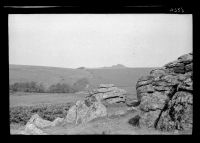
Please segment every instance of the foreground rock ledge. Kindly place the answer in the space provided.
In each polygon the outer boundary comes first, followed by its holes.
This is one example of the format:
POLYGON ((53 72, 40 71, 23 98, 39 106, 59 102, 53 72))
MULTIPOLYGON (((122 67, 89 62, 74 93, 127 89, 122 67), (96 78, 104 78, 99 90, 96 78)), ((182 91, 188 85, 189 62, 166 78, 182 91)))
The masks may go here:
POLYGON ((140 103, 138 108, 140 112, 140 118, 138 118, 140 126, 150 128, 155 128, 163 131, 186 130, 192 130, 193 118, 193 57, 192 53, 184 55, 180 57, 175 61, 171 62, 167 64, 161 68, 152 70, 148 76, 144 76, 140 78, 137 82, 136 87, 137 93, 137 97, 140 103))
POLYGON ((29 120, 26 125, 25 128, 25 130, 21 132, 21 134, 30 135, 46 135, 45 131, 44 133, 42 129, 49 127, 53 127, 58 125, 62 123, 65 120, 62 118, 57 117, 53 122, 46 120, 42 119, 38 114, 34 114, 29 120))

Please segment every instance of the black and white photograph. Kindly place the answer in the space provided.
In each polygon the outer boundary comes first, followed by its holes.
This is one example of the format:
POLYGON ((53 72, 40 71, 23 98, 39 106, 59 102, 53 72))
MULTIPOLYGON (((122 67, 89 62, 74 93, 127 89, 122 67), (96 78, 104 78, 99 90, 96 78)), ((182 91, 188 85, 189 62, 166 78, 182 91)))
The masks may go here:
POLYGON ((159 14, 132 13, 114 14, 110 13, 94 14, 72 14, 68 13, 62 14, 34 14, 8 14, 9 70, 9 99, 10 135, 179 135, 192 134, 193 126, 193 19, 192 14, 167 14, 163 13, 159 14))

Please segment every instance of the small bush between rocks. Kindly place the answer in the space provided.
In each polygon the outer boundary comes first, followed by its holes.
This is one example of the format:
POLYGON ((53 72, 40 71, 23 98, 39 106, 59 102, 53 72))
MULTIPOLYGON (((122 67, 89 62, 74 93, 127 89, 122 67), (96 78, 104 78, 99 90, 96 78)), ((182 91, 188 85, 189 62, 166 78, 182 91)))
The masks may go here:
POLYGON ((31 117, 33 114, 37 114, 42 118, 46 120, 52 121, 58 117, 63 118, 65 118, 67 114, 67 112, 72 105, 74 103, 68 103, 64 104, 60 104, 50 105, 45 105, 27 106, 21 106, 11 107, 10 110, 10 124, 15 123, 25 125, 31 117))

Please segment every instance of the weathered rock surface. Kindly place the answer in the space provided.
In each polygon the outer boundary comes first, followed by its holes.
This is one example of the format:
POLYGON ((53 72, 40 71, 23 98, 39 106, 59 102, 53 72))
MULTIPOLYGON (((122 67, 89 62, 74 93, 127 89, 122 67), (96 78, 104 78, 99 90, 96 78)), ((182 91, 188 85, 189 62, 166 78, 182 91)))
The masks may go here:
MULTIPOLYGON (((90 95, 85 98, 85 100, 79 101, 77 101, 75 105, 71 107, 68 111, 68 113, 65 120, 67 122, 65 123, 79 124, 86 123, 96 118, 101 117, 107 116, 107 110, 104 104, 112 104, 116 103, 125 102, 126 100, 126 95, 125 97, 126 92, 125 90, 117 88, 112 84, 100 84, 98 88, 90 92, 90 95)), ((119 113, 115 113, 118 114, 122 114, 120 111, 119 113)))
POLYGON ((44 133, 42 129, 45 128, 53 126, 56 126, 63 122, 63 118, 59 118, 59 117, 54 120, 53 122, 46 120, 42 119, 38 114, 34 114, 27 123, 25 127, 25 129, 22 133, 22 134, 31 135, 44 135, 47 133, 44 133))
POLYGON ((126 91, 122 89, 116 87, 112 84, 100 84, 100 86, 96 89, 91 92, 90 91, 90 96, 92 96, 96 97, 96 99, 100 101, 104 101, 110 104, 117 103, 121 103, 119 102, 125 103, 126 99, 126 91))
POLYGON ((34 114, 29 120, 27 124, 34 124, 35 126, 39 128, 43 128, 51 126, 51 123, 53 122, 46 120, 42 119, 38 114, 34 114))
POLYGON ((179 57, 176 61, 168 63, 164 67, 157 69, 152 70, 148 76, 141 77, 136 84, 137 94, 138 101, 140 102, 139 108, 140 114, 140 121, 139 119, 140 126, 151 128, 156 128, 160 130, 170 131, 179 130, 192 130, 192 123, 193 115, 192 117, 193 101, 193 93, 192 95, 193 87, 193 80, 192 76, 193 72, 192 63, 193 59, 192 52, 179 57))
POLYGON ((141 102, 135 99, 132 99, 127 97, 126 100, 126 105, 129 107, 137 107, 140 103, 141 102))
POLYGON ((125 110, 119 110, 115 112, 114 113, 113 115, 117 116, 121 116, 126 114, 128 112, 125 110))
POLYGON ((57 126, 63 123, 64 119, 64 118, 57 117, 51 124, 51 126, 57 126))
POLYGON ((46 135, 46 133, 44 133, 41 129, 37 128, 34 124, 28 124, 25 126, 25 130, 21 132, 21 134, 30 135, 46 135))
POLYGON ((157 125, 158 128, 164 130, 187 130, 192 129, 192 125, 193 117, 192 112, 193 114, 193 96, 191 93, 187 92, 179 91, 181 92, 176 92, 175 94, 169 102, 168 105, 168 109, 163 111, 157 125))
POLYGON ((103 117, 107 115, 107 110, 105 106, 99 101, 94 97, 89 97, 82 101, 77 101, 75 105, 70 108, 66 117, 65 121, 68 123, 72 123, 77 124, 86 123, 94 119, 99 117, 103 117))

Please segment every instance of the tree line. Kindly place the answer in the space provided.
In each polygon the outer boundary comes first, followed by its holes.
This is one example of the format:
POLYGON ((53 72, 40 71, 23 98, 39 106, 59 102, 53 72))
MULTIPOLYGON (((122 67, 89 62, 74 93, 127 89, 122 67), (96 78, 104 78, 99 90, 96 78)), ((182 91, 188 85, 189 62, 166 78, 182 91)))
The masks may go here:
POLYGON ((77 81, 72 85, 71 85, 64 83, 58 83, 51 85, 48 87, 43 87, 45 86, 41 83, 38 83, 33 81, 29 82, 16 82, 12 84, 9 85, 9 90, 13 92, 18 92, 16 91, 25 92, 29 92, 46 93, 74 93, 83 90, 89 82, 87 79, 88 78, 82 78, 77 81))

